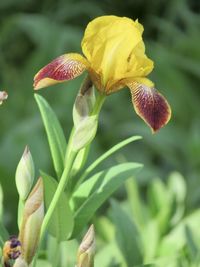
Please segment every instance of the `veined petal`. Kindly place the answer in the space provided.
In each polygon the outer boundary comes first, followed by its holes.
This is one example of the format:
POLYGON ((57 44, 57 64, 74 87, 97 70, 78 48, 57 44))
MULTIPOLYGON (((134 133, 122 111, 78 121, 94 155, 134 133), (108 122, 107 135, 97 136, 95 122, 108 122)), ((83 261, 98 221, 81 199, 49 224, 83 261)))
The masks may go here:
POLYGON ((34 89, 36 90, 58 83, 66 81, 71 80, 82 74, 84 70, 88 67, 88 62, 82 55, 74 53, 69 53, 71 54, 65 54, 55 59, 47 65, 44 67, 35 75, 34 80, 34 89))
POLYGON ((171 115, 171 109, 166 99, 153 87, 152 88, 147 86, 143 84, 140 84, 136 82, 131 82, 133 83, 128 83, 127 85, 130 89, 132 96, 132 102, 134 106, 136 112, 151 128, 153 132, 157 131, 162 127, 167 124, 170 119, 171 115))

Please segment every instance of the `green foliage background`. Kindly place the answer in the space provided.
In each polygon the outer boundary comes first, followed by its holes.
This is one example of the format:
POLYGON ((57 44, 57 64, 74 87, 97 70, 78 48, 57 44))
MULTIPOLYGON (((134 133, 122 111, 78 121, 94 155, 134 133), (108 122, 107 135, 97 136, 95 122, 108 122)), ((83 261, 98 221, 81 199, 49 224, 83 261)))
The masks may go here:
MULTIPOLYGON (((199 81, 200 59, 200 37, 199 33, 200 23, 199 11, 200 7, 199 1, 173 0, 152 1, 144 0, 115 0, 88 1, 72 0, 1 0, 0 5, 0 88, 8 91, 9 99, 0 109, 0 181, 3 186, 5 197, 5 208, 6 212, 5 221, 11 232, 16 232, 16 225, 17 195, 14 178, 16 166, 27 143, 29 146, 38 169, 46 170, 54 175, 45 133, 37 107, 33 97, 32 81, 35 73, 43 66, 56 57, 64 53, 81 51, 80 43, 85 27, 90 20, 101 15, 111 14, 136 18, 144 25, 144 37, 148 56, 155 61, 155 69, 151 76, 157 87, 167 98, 172 108, 172 117, 170 123, 156 135, 152 135, 149 129, 137 116, 133 110, 128 90, 123 90, 107 98, 100 117, 100 123, 96 140, 93 145, 91 151, 90 162, 113 145, 123 139, 132 135, 142 135, 144 140, 132 144, 104 163, 104 167, 130 160, 144 163, 145 167, 140 173, 137 180, 144 195, 153 178, 158 177, 165 181, 172 171, 179 171, 185 178, 188 192, 185 213, 189 214, 199 206, 200 202, 200 100, 199 81)), ((82 77, 68 83, 52 87, 40 92, 49 102, 58 115, 68 137, 72 124, 72 106, 81 81, 82 77)), ((126 198, 125 190, 121 189, 115 196, 119 201, 126 198)), ((100 212, 104 213, 109 205, 105 205, 100 212)))

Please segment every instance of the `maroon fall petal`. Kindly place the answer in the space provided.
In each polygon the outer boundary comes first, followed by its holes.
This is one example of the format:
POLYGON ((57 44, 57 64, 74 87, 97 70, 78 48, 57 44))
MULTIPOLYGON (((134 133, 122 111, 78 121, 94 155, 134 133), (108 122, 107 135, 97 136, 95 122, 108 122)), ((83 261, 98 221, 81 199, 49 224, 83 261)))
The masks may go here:
POLYGON ((69 54, 66 54, 59 57, 55 59, 47 65, 44 67, 35 75, 34 80, 34 89, 37 90, 47 86, 51 85, 65 81, 71 80, 80 75, 81 75, 86 68, 87 66, 87 61, 81 55, 73 53, 69 54))
POLYGON ((157 131, 162 127, 167 124, 170 119, 171 115, 171 109, 167 101, 155 88, 151 88, 144 85, 133 82, 133 83, 128 84, 129 89, 130 88, 132 96, 132 102, 134 106, 136 112, 151 128, 153 132, 157 131))

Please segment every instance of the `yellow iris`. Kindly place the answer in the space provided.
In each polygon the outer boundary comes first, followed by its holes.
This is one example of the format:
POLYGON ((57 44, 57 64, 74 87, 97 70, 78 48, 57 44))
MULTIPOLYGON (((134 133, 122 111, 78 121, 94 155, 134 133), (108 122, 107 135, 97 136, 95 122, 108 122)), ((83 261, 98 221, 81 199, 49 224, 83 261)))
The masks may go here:
MULTIPOLYGON (((99 17, 88 24, 82 42, 82 49, 85 56, 90 63, 89 72, 93 78, 93 80, 99 90, 104 91, 108 94, 113 91, 116 91, 122 80, 126 78, 134 78, 137 80, 146 76, 153 70, 153 63, 145 54, 145 47, 142 38, 143 26, 137 22, 125 17, 106 16, 104 17, 99 17)), ((147 85, 152 84, 146 80, 147 85)))
POLYGON ((162 95, 158 93, 153 84, 146 76, 153 70, 153 61, 145 55, 145 46, 142 38, 143 26, 138 22, 125 17, 109 16, 103 16, 95 19, 88 24, 82 42, 82 50, 85 57, 76 53, 65 54, 57 58, 39 71, 34 78, 34 88, 39 89, 57 83, 70 80, 80 75, 83 71, 87 70, 93 83, 99 92, 107 95, 117 91, 126 86, 130 89, 132 96, 132 101, 137 114, 155 131, 159 129, 169 121, 171 113, 170 106, 162 95))

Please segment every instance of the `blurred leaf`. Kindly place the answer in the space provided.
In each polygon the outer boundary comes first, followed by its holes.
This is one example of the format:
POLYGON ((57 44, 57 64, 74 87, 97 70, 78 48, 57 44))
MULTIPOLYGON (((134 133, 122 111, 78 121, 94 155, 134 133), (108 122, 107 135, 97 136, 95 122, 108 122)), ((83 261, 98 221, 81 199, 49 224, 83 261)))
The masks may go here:
POLYGON ((119 247, 126 261, 127 267, 136 266, 137 264, 141 264, 143 260, 142 255, 141 240, 141 236, 140 238, 139 233, 135 224, 134 223, 124 211, 123 211, 118 202, 112 200, 111 205, 112 203, 112 208, 111 213, 113 221, 116 227, 116 240, 119 247))
POLYGON ((125 180, 133 176, 137 172, 141 169, 142 165, 137 163, 123 163, 125 164, 120 164, 110 168, 107 170, 102 171, 94 175, 82 184, 75 192, 73 196, 73 208, 75 211, 75 225, 72 236, 76 236, 83 228, 86 224, 92 217, 95 212, 109 197, 116 189, 122 185, 125 180))
POLYGON ((144 257, 144 261, 147 262, 151 262, 155 259, 157 251, 157 249, 159 245, 160 234, 158 224, 159 223, 155 220, 150 220, 152 221, 147 221, 144 228, 141 231, 141 236, 143 241, 144 253, 143 251, 144 257))
POLYGON ((124 261, 116 244, 114 241, 112 241, 107 244, 103 244, 105 245, 96 253, 95 258, 95 265, 97 266, 106 267, 123 266, 125 265, 122 262, 124 261))
POLYGON ((35 98, 37 103, 40 110, 44 125, 48 139, 49 144, 51 152, 53 162, 56 173, 58 177, 59 178, 60 178, 64 168, 64 160, 66 148, 66 142, 64 134, 59 122, 54 112, 47 102, 42 96, 35 94, 35 98))
POLYGON ((143 265, 138 265, 134 267, 158 267, 158 265, 152 264, 145 264, 143 265))
POLYGON ((79 245, 77 241, 78 240, 69 240, 71 241, 62 242, 60 245, 60 265, 57 266, 61 267, 72 267, 76 266, 76 258, 79 245))
POLYGON ((164 233, 169 225, 169 221, 172 210, 172 206, 173 200, 167 188, 163 182, 159 179, 153 179, 148 189, 148 198, 152 212, 154 217, 158 222, 159 228, 161 233, 164 233))
POLYGON ((177 172, 173 172, 169 177, 168 182, 168 186, 169 190, 174 197, 176 206, 175 213, 171 220, 171 223, 174 225, 178 223, 183 216, 185 208, 186 193, 187 191, 186 184, 184 179, 181 174, 177 172))
POLYGON ((187 190, 186 185, 184 178, 181 174, 177 172, 173 172, 169 177, 168 182, 168 186, 169 190, 173 192, 175 195, 177 202, 184 202, 186 197, 187 190))
POLYGON ((60 256, 59 254, 60 244, 56 238, 51 235, 48 235, 47 240, 47 242, 46 251, 48 263, 49 262, 52 264, 50 265, 55 267, 58 266, 60 256))
POLYGON ((98 216, 97 219, 94 220, 94 223, 96 232, 98 232, 99 237, 108 242, 112 242, 110 241, 113 240, 114 236, 114 232, 115 232, 114 226, 110 220, 107 217, 103 216, 98 216))
POLYGON ((140 198, 139 193, 137 182, 135 178, 127 180, 125 184, 128 197, 129 204, 130 204, 133 215, 134 220, 138 227, 138 228, 142 228, 143 227, 146 220, 145 215, 144 217, 145 208, 143 204, 143 200, 140 198))
POLYGON ((52 267, 51 262, 50 264, 47 260, 39 259, 38 258, 36 265, 36 267, 52 267))
POLYGON ((1 184, 0 185, 0 222, 2 220, 3 210, 3 192, 1 184))
POLYGON ((200 239, 199 225, 200 219, 200 210, 196 210, 196 211, 186 217, 174 228, 173 228, 171 232, 163 238, 160 244, 158 254, 162 256, 170 256, 175 255, 183 248, 186 243, 185 230, 186 224, 188 228, 189 227, 193 234, 194 232, 197 239, 200 239))
MULTIPOLYGON (((68 203, 68 200, 64 192, 63 192, 60 198, 52 216, 50 222, 48 229, 48 232, 53 236, 60 242, 61 241, 67 240, 69 236, 72 231, 74 224, 73 215, 68 203)), ((46 174, 42 173, 41 172, 42 179, 43 177, 45 192, 45 203, 47 210, 49 206, 56 191, 58 184, 53 178, 46 174)))
POLYGON ((2 247, 5 241, 7 241, 9 238, 9 234, 1 221, 0 222, 0 245, 1 243, 0 247, 2 247))
POLYGON ((188 227, 186 223, 185 228, 186 243, 186 247, 189 254, 189 257, 191 261, 195 261, 195 258, 196 260, 198 255, 199 249, 195 241, 192 231, 191 232, 189 225, 188 227))

